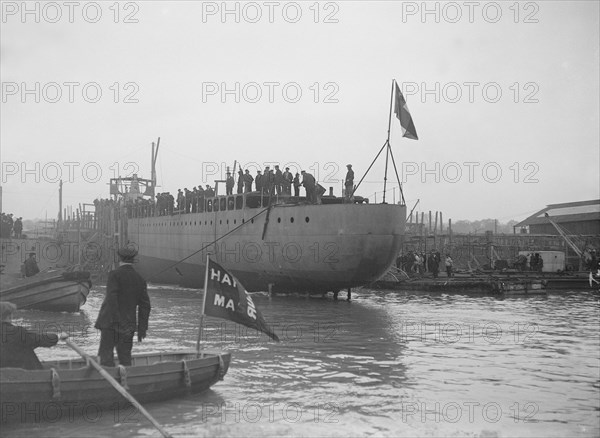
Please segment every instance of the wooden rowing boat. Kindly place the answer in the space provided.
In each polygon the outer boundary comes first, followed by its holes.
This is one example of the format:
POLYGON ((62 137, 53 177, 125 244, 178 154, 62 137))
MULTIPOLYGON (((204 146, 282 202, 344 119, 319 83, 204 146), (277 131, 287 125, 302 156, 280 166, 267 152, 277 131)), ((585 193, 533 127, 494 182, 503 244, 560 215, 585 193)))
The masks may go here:
POLYGON ((12 302, 20 309, 34 309, 50 311, 78 312, 81 306, 85 303, 91 287, 90 273, 83 271, 51 271, 40 273, 28 278, 20 278, 14 275, 4 274, 0 275, 0 300, 12 302))
MULTIPOLYGON (((102 411, 120 409, 130 404, 94 367, 87 365, 85 359, 70 359, 54 361, 43 362, 44 370, 28 370, 13 368, 0 368, 0 398, 2 422, 53 422, 78 416, 92 416, 96 418, 102 411)), ((231 357, 229 353, 201 352, 200 356, 195 351, 182 351, 134 354, 132 358, 132 366, 103 367, 104 369, 141 403, 159 401, 204 391, 223 378, 228 369, 231 357)))

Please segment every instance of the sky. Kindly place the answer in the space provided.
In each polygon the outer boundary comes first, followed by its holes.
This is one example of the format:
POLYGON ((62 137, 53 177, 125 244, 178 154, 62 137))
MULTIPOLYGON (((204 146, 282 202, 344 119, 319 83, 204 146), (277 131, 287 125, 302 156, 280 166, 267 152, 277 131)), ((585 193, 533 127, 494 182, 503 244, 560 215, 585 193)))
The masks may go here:
MULTIPOLYGON (((398 179, 388 156, 386 202, 399 202, 399 178, 409 210, 442 212, 444 220, 479 219, 520 220, 550 204, 600 198, 599 1, 478 2, 397 2, 391 1, 275 2, 75 2, 3 2, 0 36, 2 97, 0 105, 0 143, 2 211, 28 219, 58 216, 58 180, 63 179, 63 206, 73 207, 109 196, 108 179, 119 176, 150 178, 151 143, 161 137, 157 165, 158 192, 211 184, 236 162, 251 171, 275 164, 313 173, 322 185, 340 195, 347 164, 352 164, 358 183, 387 140, 392 80, 396 80, 405 97, 420 140, 404 139, 398 119, 392 118, 389 149, 396 164, 398 179)), ((383 202, 386 147, 356 192, 374 202, 383 202)))

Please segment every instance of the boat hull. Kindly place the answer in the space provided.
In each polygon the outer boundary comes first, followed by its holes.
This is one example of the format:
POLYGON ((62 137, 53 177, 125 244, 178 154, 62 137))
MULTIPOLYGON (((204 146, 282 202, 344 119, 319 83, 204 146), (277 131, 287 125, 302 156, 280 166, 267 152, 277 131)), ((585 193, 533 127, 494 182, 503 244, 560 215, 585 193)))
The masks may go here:
POLYGON ((218 263, 235 275, 249 291, 269 290, 276 291, 303 291, 318 292, 333 291, 368 284, 383 275, 395 260, 402 243, 405 222, 406 208, 399 205, 336 204, 332 205, 285 205, 273 207, 268 218, 265 210, 251 209, 128 219, 127 238, 139 246, 139 262, 135 268, 151 282, 183 285, 202 288, 207 251, 211 253, 218 263))
MULTIPOLYGON (((97 417, 102 410, 115 410, 128 406, 129 402, 104 379, 96 369, 87 366, 83 360, 64 360, 43 363, 45 369, 32 371, 14 368, 4 368, 0 370, 0 378, 2 390, 0 397, 2 422, 39 422, 70 418, 76 415, 93 416, 97 417)), ((203 357, 198 357, 195 351, 178 351, 164 353, 144 354, 133 354, 132 366, 124 367, 125 373, 120 372, 119 367, 105 367, 105 370, 123 386, 141 403, 165 400, 203 391, 224 377, 228 369, 231 357, 229 353, 208 353, 203 357)))
POLYGON ((35 276, 23 279, 12 278, 2 274, 0 300, 12 302, 20 309, 34 309, 48 311, 71 312, 78 312, 80 308, 86 301, 91 285, 89 278, 89 273, 84 273, 77 279, 68 279, 58 273, 40 273, 35 276))

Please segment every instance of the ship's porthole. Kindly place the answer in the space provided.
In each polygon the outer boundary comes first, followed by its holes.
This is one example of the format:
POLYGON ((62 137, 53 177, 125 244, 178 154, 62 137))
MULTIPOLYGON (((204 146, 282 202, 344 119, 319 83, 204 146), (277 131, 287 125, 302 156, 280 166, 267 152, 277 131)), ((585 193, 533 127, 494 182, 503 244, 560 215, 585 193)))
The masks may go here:
POLYGON ((294 223, 294 218, 292 218, 294 217, 290 218, 290 222, 293 223, 294 223))
POLYGON ((251 219, 251 223, 254 223, 254 219, 251 219))
POLYGON ((226 220, 226 224, 229 224, 229 220, 226 220))
POLYGON ((243 217, 242 222, 243 225, 245 223, 245 219, 243 217))
POLYGON ((219 224, 222 225, 222 220, 221 221, 220 219, 219 224))
POLYGON ((281 218, 278 218, 277 221, 279 223, 281 223, 281 218))
POLYGON ((307 223, 310 221, 309 217, 306 217, 305 220, 306 224, 307 223))
POLYGON ((237 223, 235 219, 234 220, 234 224, 236 224, 237 223))

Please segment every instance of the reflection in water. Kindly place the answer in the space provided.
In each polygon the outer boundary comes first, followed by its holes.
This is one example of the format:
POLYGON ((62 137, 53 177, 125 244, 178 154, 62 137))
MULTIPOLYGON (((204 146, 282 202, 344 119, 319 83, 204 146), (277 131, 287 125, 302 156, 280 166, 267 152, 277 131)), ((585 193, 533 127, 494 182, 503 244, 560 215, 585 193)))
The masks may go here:
MULTIPOLYGON (((595 436, 599 434, 599 308, 597 295, 585 293, 504 299, 455 295, 419 296, 400 292, 358 290, 351 303, 329 299, 256 295, 255 301, 282 341, 278 343, 243 326, 207 317, 203 325, 202 347, 232 352, 232 363, 226 378, 204 394, 147 405, 150 412, 175 436, 352 436, 363 435, 386 436, 595 436)), ((143 344, 135 344, 133 352, 196 348, 201 295, 190 289, 176 289, 162 286, 149 289, 153 306, 148 337, 143 344)), ((93 422, 85 419, 50 424, 10 425, 2 431, 5 436, 159 436, 139 412, 110 412, 93 422)), ((18 312, 19 322, 34 326, 38 324, 67 327, 73 341, 95 355, 100 337, 92 327, 103 298, 104 288, 93 290, 81 314, 57 314, 29 311, 18 312)), ((43 358, 72 357, 76 354, 64 346, 38 350, 43 358)))

